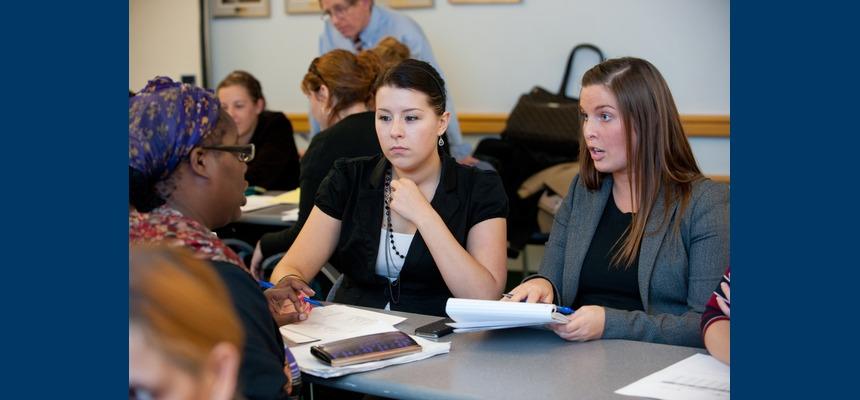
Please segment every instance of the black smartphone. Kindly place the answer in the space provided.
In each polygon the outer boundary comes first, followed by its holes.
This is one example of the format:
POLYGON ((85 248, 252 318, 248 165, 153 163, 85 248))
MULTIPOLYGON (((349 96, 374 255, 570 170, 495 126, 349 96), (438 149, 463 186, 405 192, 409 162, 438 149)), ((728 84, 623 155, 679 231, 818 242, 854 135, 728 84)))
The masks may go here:
POLYGON ((453 328, 445 324, 448 323, 455 322, 451 318, 446 318, 419 327, 415 329, 415 334, 421 337, 434 339, 442 337, 453 332, 453 328))

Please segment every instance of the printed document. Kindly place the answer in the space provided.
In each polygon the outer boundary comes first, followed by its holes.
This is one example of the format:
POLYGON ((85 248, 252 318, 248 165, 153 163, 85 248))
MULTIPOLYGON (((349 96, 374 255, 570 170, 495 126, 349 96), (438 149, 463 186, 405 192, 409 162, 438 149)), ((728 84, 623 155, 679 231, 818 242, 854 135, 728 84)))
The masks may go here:
POLYGON ((646 397, 667 400, 684 400, 688 399, 709 400, 730 399, 730 367, 710 356, 703 354, 696 354, 690 357, 643 378, 615 392, 622 395, 646 397))
POLYGON ((286 339, 296 344, 306 343, 314 341, 331 341, 350 338, 370 334, 397 330, 392 326, 405 320, 405 318, 393 315, 375 312, 337 304, 320 307, 314 307, 307 320, 283 326, 279 329, 286 339))

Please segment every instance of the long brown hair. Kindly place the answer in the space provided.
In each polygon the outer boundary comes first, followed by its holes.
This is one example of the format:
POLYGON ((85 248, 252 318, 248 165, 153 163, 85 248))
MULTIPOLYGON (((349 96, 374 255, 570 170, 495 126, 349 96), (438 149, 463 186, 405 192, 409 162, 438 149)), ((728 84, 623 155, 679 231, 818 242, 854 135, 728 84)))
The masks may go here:
MULTIPOLYGON (((671 203, 680 202, 680 213, 684 212, 689 201, 693 183, 703 178, 684 132, 674 100, 666 82, 654 65, 642 59, 625 57, 605 61, 588 70, 583 76, 582 87, 593 85, 604 85, 617 99, 625 129, 627 148, 627 166, 630 176, 629 184, 632 204, 638 204, 638 212, 634 213, 627 235, 613 257, 613 262, 617 265, 630 266, 637 257, 653 207, 662 189, 666 206, 664 211, 663 224, 667 223, 671 203), (636 148, 632 148, 634 131, 638 138, 636 148)), ((607 174, 597 171, 588 153, 587 146, 580 146, 581 175, 587 189, 598 190, 607 174)), ((679 219, 676 219, 674 228, 678 227, 679 219)))
POLYGON ((365 50, 356 55, 346 50, 336 49, 314 59, 311 63, 301 83, 301 90, 306 96, 319 91, 322 85, 327 86, 329 93, 327 104, 330 110, 328 117, 328 126, 333 123, 341 111, 356 103, 372 104, 373 98, 372 86, 382 68, 382 63, 379 57, 371 51, 365 50))
POLYGON ((129 270, 129 322, 142 331, 148 341, 161 351, 163 355, 177 366, 193 374, 199 373, 211 350, 219 343, 226 342, 232 344, 240 352, 243 347, 244 333, 230 301, 230 295, 214 269, 203 261, 195 258, 184 249, 142 245, 130 247, 129 270))

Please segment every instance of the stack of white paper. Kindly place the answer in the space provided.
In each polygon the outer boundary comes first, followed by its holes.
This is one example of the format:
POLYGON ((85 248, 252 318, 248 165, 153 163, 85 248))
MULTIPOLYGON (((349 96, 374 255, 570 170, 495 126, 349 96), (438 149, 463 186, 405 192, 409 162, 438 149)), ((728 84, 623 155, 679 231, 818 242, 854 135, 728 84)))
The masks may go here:
POLYGON ((447 324, 455 328, 454 332, 465 332, 539 325, 550 323, 565 323, 570 321, 563 315, 556 312, 554 304, 506 302, 487 300, 480 300, 449 298, 446 305, 446 313, 456 322, 447 324))
POLYGON ((394 324, 401 322, 406 318, 340 305, 331 305, 314 308, 307 320, 281 327, 281 332, 286 340, 296 345, 290 347, 302 372, 325 378, 335 377, 353 373, 374 370, 391 365, 402 364, 427 358, 450 351, 450 343, 436 343, 412 335, 423 351, 389 359, 339 367, 332 367, 322 362, 310 353, 310 347, 318 344, 376 333, 395 331, 394 324))
POLYGON ((690 357, 652 374, 616 391, 616 393, 624 395, 647 397, 668 400, 677 400, 696 399, 711 400, 730 399, 730 367, 710 356, 702 354, 696 354, 690 357))
POLYGON ((248 212, 267 207, 276 204, 276 200, 275 196, 255 195, 246 196, 246 204, 240 207, 243 212, 248 212))

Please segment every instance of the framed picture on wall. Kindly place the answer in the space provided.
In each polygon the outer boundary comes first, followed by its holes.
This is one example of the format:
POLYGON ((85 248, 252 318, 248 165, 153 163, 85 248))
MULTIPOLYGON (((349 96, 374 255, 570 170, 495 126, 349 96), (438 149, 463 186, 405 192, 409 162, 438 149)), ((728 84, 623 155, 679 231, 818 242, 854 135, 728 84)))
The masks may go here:
POLYGON ((322 13, 318 0, 285 0, 285 12, 288 14, 303 14, 322 13))
POLYGON ((522 0, 449 0, 449 3, 456 4, 504 4, 521 3, 522 0))
POLYGON ((212 0, 214 17, 268 17, 270 14, 270 5, 269 0, 212 0))
POLYGON ((405 8, 431 8, 433 5, 433 0, 387 0, 386 3, 389 7, 402 9, 405 8))

